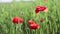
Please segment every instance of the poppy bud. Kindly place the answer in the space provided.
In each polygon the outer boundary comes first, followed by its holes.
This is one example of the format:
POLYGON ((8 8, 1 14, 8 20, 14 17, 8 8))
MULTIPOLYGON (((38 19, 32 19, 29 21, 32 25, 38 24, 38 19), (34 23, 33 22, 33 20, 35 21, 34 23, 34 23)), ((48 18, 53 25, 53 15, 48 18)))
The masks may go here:
POLYGON ((40 18, 40 22, 43 22, 45 20, 41 19, 40 18))

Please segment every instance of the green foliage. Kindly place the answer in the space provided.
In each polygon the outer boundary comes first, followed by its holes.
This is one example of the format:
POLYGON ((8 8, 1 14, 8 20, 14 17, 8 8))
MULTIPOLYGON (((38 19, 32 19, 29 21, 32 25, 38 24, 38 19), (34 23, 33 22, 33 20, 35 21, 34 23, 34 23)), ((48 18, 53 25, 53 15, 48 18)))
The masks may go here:
POLYGON ((16 2, 9 4, 8 3, 4 4, 2 4, 4 3, 0 4, 0 34, 16 34, 14 33, 21 34, 60 34, 60 3, 59 5, 60 1, 60 0, 48 0, 48 2, 44 2, 44 0, 38 0, 37 2, 37 0, 34 2, 20 2, 16 3, 16 2), (14 24, 12 22, 12 18, 16 16, 18 16, 24 18, 24 24, 23 25, 19 24, 15 27, 17 27, 16 33, 15 31, 14 24), (35 21, 37 23, 41 25, 41 28, 36 30, 30 30, 28 27, 28 20, 31 19, 35 21), (38 6, 39 5, 43 6, 43 5, 48 7, 48 9, 49 9, 47 13, 39 13, 37 16, 34 11, 35 11, 35 7, 38 6), (41 19, 42 17, 45 21, 42 23, 39 22, 40 17, 41 19), (24 14, 22 16, 22 11, 24 14), (20 26, 21 26, 21 27, 20 28, 20 26))

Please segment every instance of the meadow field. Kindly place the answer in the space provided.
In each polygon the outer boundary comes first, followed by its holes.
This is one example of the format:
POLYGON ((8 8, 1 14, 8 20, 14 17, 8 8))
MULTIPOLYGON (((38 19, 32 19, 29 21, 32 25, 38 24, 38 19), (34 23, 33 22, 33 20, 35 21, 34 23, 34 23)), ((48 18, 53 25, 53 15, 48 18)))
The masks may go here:
POLYGON ((0 3, 0 34, 60 34, 60 0, 49 0, 46 2, 43 0, 34 0, 36 1, 23 2, 19 2, 5 3, 0 3), (30 30, 28 26, 28 20, 30 20, 30 19, 35 21, 36 23, 40 25, 40 28, 35 30, 30 30), (35 10, 36 5, 37 6, 46 6, 48 8, 48 12, 45 13, 45 12, 40 13, 36 15, 35 10), (24 19, 24 23, 22 24, 20 24, 14 25, 12 21, 12 18, 16 16, 18 16, 23 18, 24 19), (41 17, 44 21, 45 22, 41 22, 38 20, 40 20, 41 17), (16 30, 15 28, 16 25, 16 30))

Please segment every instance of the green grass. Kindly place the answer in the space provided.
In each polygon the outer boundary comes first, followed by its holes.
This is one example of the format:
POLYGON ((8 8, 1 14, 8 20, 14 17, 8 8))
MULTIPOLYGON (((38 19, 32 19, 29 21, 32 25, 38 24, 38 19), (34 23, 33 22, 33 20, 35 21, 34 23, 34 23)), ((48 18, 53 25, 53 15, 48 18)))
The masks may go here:
POLYGON ((4 3, 0 4, 0 34, 16 34, 14 33, 21 34, 60 34, 60 3, 59 5, 60 1, 60 0, 48 0, 48 2, 44 2, 44 0, 38 0, 37 2, 37 0, 34 2, 23 2, 15 3, 7 4, 9 3, 3 4, 4 3), (19 24, 15 27, 17 27, 16 33, 15 30, 14 26, 15 26, 13 23, 11 19, 16 16, 17 16, 24 18, 24 24, 23 25, 19 24), (30 30, 28 27, 28 20, 31 19, 35 21, 36 23, 40 24, 41 28, 36 30, 30 30), (39 13, 37 16, 35 13, 35 6, 39 6, 38 5, 42 6, 41 5, 47 6, 49 10, 48 11, 47 13, 39 13), (42 23, 39 22, 39 19, 42 18, 44 19, 44 22, 42 23), (24 12, 24 15, 21 14, 21 12, 24 12), (20 31, 20 27, 21 25, 22 29, 20 31))

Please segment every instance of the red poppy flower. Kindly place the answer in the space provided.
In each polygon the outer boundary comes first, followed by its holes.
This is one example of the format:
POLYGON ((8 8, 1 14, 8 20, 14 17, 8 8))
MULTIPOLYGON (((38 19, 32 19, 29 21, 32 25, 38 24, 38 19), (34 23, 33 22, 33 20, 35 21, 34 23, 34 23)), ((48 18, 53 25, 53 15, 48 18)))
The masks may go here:
POLYGON ((25 21, 21 18, 19 18, 19 23, 23 23, 25 21))
POLYGON ((23 19, 18 17, 14 17, 12 21, 13 21, 14 24, 23 23, 23 19))
POLYGON ((34 29, 39 29, 41 27, 37 24, 30 24, 30 29, 36 30, 34 29))
POLYGON ((35 13, 39 13, 40 12, 37 8, 35 11, 35 13))
POLYGON ((29 20, 28 23, 30 24, 34 24, 36 23, 32 20, 29 20))
POLYGON ((48 2, 48 0, 45 0, 45 2, 48 2))
POLYGON ((37 23, 37 27, 39 30, 40 27, 37 23))
POLYGON ((30 29, 37 29, 37 25, 35 24, 30 24, 30 29))
POLYGON ((44 6, 36 6, 36 8, 35 12, 38 13, 43 11, 47 8, 44 6))
POLYGON ((48 12, 48 8, 47 7, 44 11, 44 12, 48 12))

